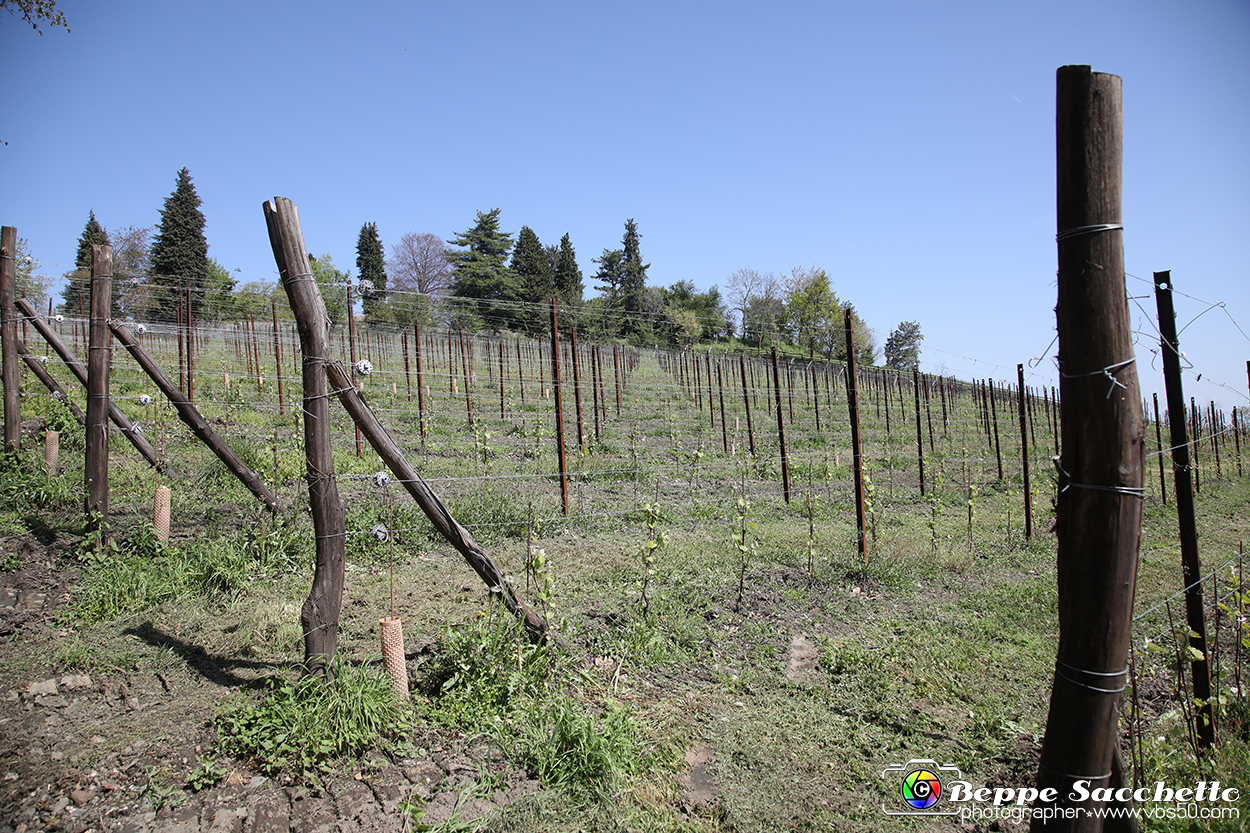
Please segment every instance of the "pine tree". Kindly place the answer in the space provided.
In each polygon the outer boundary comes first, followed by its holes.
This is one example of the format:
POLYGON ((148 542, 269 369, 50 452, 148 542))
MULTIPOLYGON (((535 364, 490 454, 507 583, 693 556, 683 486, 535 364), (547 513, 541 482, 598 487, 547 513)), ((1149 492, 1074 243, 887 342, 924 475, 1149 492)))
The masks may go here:
POLYGON ((903 370, 912 370, 919 367, 920 343, 924 338, 919 323, 915 321, 903 321, 888 336, 884 350, 887 367, 903 370))
POLYGON ((637 315, 643 309, 643 292, 650 264, 643 264, 639 244, 640 238, 635 221, 631 218, 626 221, 622 248, 623 254, 621 278, 618 297, 619 309, 626 313, 625 326, 627 332, 637 332, 642 323, 637 315))
POLYGON ((525 303, 525 308, 518 310, 518 317, 530 331, 540 331, 545 321, 544 310, 553 290, 553 264, 550 260, 548 252, 542 245, 535 232, 527 226, 521 226, 513 253, 510 268, 515 275, 519 291, 519 299, 525 303))
MULTIPOLYGON (((68 282, 62 293, 65 311, 71 315, 87 314, 90 307, 90 286, 93 245, 109 245, 110 242, 106 231, 98 222, 92 209, 78 243, 74 270, 67 274, 68 282)), ((116 297, 116 287, 114 287, 114 297, 116 297)))
POLYGON ((488 212, 477 212, 477 221, 474 227, 457 235, 448 244, 464 248, 449 253, 448 257, 455 269, 452 295, 461 298, 476 299, 475 311, 492 330, 515 324, 515 302, 520 298, 520 286, 516 277, 505 263, 512 246, 511 234, 499 231, 500 208, 496 208, 488 212))
POLYGON ((166 321, 175 320, 177 306, 189 288, 192 301, 193 314, 198 316, 202 309, 206 282, 209 273, 208 248, 204 233, 205 219, 200 209, 201 201, 197 194, 188 170, 185 166, 178 172, 176 188, 165 201, 157 234, 153 241, 151 259, 151 282, 157 289, 154 305, 156 318, 166 321))
POLYGON ((384 251, 375 222, 367 222, 362 227, 358 237, 356 261, 362 308, 367 319, 375 316, 377 306, 384 302, 386 296, 387 280, 384 251))
POLYGON ((576 260, 576 254, 567 233, 561 239, 554 271, 554 289, 561 303, 570 306, 579 306, 582 302, 584 290, 583 276, 576 260))

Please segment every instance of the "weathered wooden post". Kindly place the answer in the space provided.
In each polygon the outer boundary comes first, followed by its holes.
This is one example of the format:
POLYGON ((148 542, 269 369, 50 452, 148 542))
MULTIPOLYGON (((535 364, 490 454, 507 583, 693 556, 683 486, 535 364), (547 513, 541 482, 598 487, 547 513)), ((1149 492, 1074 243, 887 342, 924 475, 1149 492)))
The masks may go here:
POLYGON ((748 431, 749 446, 752 456, 756 456, 756 450, 754 438, 751 410, 751 398, 748 383, 745 359, 744 355, 740 353, 739 357, 745 410, 746 414, 748 431))
POLYGON ((1062 395, 1066 412, 1080 418, 1064 418, 1057 501, 1059 642, 1050 705, 1038 774, 1038 789, 1055 789, 1057 807, 1066 810, 1054 818, 1033 817, 1032 831, 1101 831, 1104 819, 1096 814, 1106 802, 1090 800, 1075 808, 1071 787, 1080 780, 1092 788, 1125 786, 1117 748, 1119 702, 1128 678, 1127 663, 1142 509, 1143 429, 1130 319, 1125 294, 1121 221, 1121 82, 1117 76, 1091 72, 1088 66, 1066 66, 1057 71, 1057 196, 1058 300, 1056 308, 1062 395))
POLYGON ((1190 645, 1198 654, 1191 661, 1191 676, 1195 699, 1205 704, 1195 709, 1196 734, 1202 747, 1212 747, 1216 742, 1213 710, 1210 701, 1211 694, 1200 561, 1190 461, 1190 444, 1187 432, 1179 348, 1172 297, 1173 288, 1169 272, 1155 272, 1154 279, 1165 383, 1165 394, 1168 408, 1175 494, 1190 645))
POLYGON ((918 368, 913 367, 913 389, 915 404, 916 438, 917 445, 919 488, 921 497, 925 495, 924 458, 923 449, 923 436, 920 407, 920 380, 918 368))
POLYGON ((847 305, 844 310, 844 328, 847 359, 846 374, 847 398, 851 434, 853 465, 853 476, 856 510, 857 532, 857 547, 862 558, 867 563, 866 517, 863 489, 863 463, 860 436, 860 423, 857 370, 853 328, 853 308, 847 305))
POLYGON ((86 512, 94 517, 103 542, 107 537, 108 509, 108 443, 109 369, 107 343, 108 339, 107 321, 110 313, 112 267, 112 246, 93 244, 92 249, 90 319, 88 347, 86 424, 85 431, 86 446, 84 471, 86 492, 86 512))
POLYGON ((783 493, 785 502, 789 504, 791 494, 789 464, 784 429, 785 421, 782 406, 779 364, 777 349, 773 345, 772 352, 772 360, 777 422, 779 439, 783 480, 783 493))
POLYGON ((16 293, 16 261, 17 239, 15 227, 3 226, 0 230, 0 352, 3 356, 0 371, 3 386, 4 450, 9 453, 17 452, 20 444, 20 413, 19 380, 17 357, 17 315, 15 307, 16 293))
POLYGON ((562 404, 559 356, 560 352, 557 318, 557 300, 553 297, 550 301, 550 322, 552 338, 551 348, 553 392, 555 400, 556 430, 556 437, 563 512, 566 517, 569 513, 569 503, 566 456, 562 404))
POLYGON ((303 354, 304 436, 310 504, 315 532, 316 562, 312 588, 301 609, 301 621, 305 646, 305 662, 309 672, 324 679, 332 678, 332 660, 336 650, 345 574, 345 510, 338 493, 331 445, 327 378, 322 366, 328 361, 328 336, 330 323, 308 259, 296 207, 289 199, 277 197, 263 205, 269 235, 282 284, 295 314, 303 354))
POLYGON ((1026 420, 1025 381, 1023 364, 1018 364, 1018 397, 1019 411, 1024 498, 1025 512, 1025 535, 1026 541, 1031 540, 1032 530, 1031 509, 1032 511, 1031 488, 1028 436, 1026 420))

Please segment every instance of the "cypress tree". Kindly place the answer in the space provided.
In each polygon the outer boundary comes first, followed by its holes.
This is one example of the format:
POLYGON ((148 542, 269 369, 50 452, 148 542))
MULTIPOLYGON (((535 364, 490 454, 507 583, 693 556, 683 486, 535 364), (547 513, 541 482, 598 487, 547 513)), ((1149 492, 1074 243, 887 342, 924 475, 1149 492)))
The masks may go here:
POLYGON ((197 194, 188 170, 185 166, 178 172, 176 188, 165 201, 157 234, 153 241, 151 259, 151 283, 158 289, 155 300, 155 314, 158 319, 168 321, 175 320, 177 306, 186 291, 190 290, 193 312, 197 317, 202 310, 205 288, 209 272, 208 247, 204 234, 205 219, 200 209, 201 201, 197 194))
POLYGON ((583 276, 576 260, 576 254, 567 232, 561 239, 554 272, 554 289, 560 300, 564 305, 579 306, 582 302, 584 289, 583 276))
POLYGON ((625 321, 626 332, 638 332, 642 323, 636 314, 642 311, 642 301, 646 278, 646 273, 650 265, 642 262, 639 244, 640 238, 635 221, 631 218, 626 221, 622 245, 623 257, 621 267, 621 280, 619 288, 619 308, 627 314, 625 321))
POLYGON ((361 285, 361 304, 366 317, 372 317, 386 297, 387 280, 383 247, 375 222, 368 222, 362 226, 358 237, 357 250, 357 262, 358 280, 361 285))
MULTIPOLYGON (((106 231, 98 222, 92 209, 79 240, 75 263, 76 268, 67 275, 68 282, 62 293, 66 311, 71 315, 86 314, 90 304, 90 283, 93 245, 109 245, 110 242, 106 231)), ((114 283, 114 301, 117 288, 114 283)))

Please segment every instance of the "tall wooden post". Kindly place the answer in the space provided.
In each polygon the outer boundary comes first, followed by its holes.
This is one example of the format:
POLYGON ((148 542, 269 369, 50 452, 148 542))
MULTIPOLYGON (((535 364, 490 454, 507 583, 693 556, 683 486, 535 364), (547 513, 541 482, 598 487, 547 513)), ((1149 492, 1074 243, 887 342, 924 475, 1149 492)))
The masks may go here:
POLYGON ((3 388, 4 434, 3 446, 6 452, 17 452, 20 442, 20 408, 17 346, 16 279, 16 259, 17 237, 15 227, 5 226, 0 229, 0 351, 2 355, 2 368, 0 372, 3 388))
POLYGON ((557 300, 553 297, 550 301, 550 322, 552 338, 551 348, 553 391, 555 402, 556 426, 556 437, 563 512, 566 517, 569 513, 569 500, 561 391, 560 366, 559 360, 560 352, 557 317, 557 300))
POLYGON ((1031 516, 1032 504, 1028 436, 1026 420, 1026 410, 1025 383, 1023 364, 1018 364, 1018 394, 1023 482, 1025 513, 1025 537, 1027 542, 1032 538, 1032 520, 1031 516))
POLYGON ((853 326, 853 309, 848 305, 844 310, 844 326, 847 360, 846 373, 847 399, 852 442, 853 476, 856 510, 857 532, 857 548, 862 558, 867 562, 866 518, 863 489, 863 460, 861 451, 858 382, 853 326))
POLYGON ((262 206, 280 279, 295 314, 303 354, 302 373, 305 418, 303 422, 310 506, 314 525, 316 557, 313 585, 300 613, 305 647, 305 663, 311 673, 326 680, 332 676, 332 660, 336 650, 345 574, 345 509, 338 492, 330 436, 329 386, 323 366, 329 359, 329 320, 308 259, 296 207, 289 199, 277 197, 262 206))
MULTIPOLYGON (((1038 775, 1038 789, 1055 788, 1059 808, 1074 808, 1072 784, 1079 779, 1093 789, 1125 785, 1116 776, 1118 707, 1125 684, 1142 510, 1143 428, 1137 375, 1132 351, 1133 333, 1125 295, 1121 225, 1121 82, 1117 76, 1091 72, 1088 66, 1067 66, 1057 73, 1057 193, 1058 301, 1056 307, 1062 399, 1067 405, 1061 425, 1063 436, 1057 511, 1057 558, 1059 641, 1049 710, 1038 775)), ((1032 818, 1032 831, 1102 831, 1103 819, 1093 813, 1106 803, 1090 800, 1057 819, 1032 818)))
POLYGON ((84 474, 85 478, 87 513, 96 516, 103 536, 108 520, 108 408, 110 401, 109 388, 108 337, 107 321, 110 313, 112 267, 112 246, 94 244, 92 248, 91 283, 87 375, 86 445, 84 474))
POLYGON ((740 354, 739 357, 745 410, 746 414, 749 442, 749 446, 752 456, 756 456, 751 409, 751 400, 748 386, 746 366, 744 355, 740 354))
POLYGON ((789 465, 784 426, 785 422, 782 407, 779 365, 779 361, 776 346, 772 347, 772 360, 777 422, 778 428, 783 480, 783 493, 785 501, 789 504, 791 495, 789 465))
POLYGON ((280 415, 284 414, 284 392, 281 365, 281 353, 277 314, 276 298, 271 298, 271 306, 272 314, 276 380, 277 384, 279 410, 280 415))
POLYGON ((1208 747, 1215 745, 1214 715, 1210 701, 1211 695, 1200 562, 1195 508, 1191 478, 1190 449, 1182 384, 1179 347, 1173 305, 1170 272, 1155 272, 1154 278, 1165 383, 1165 393, 1169 417, 1175 498, 1181 548, 1182 573, 1185 588, 1186 612, 1190 635, 1190 643, 1200 658, 1191 660, 1191 675, 1195 698, 1207 705, 1195 709, 1196 732, 1201 746, 1208 747))
POLYGON ((924 456, 923 451, 923 435, 920 406, 920 380, 918 368, 913 367, 913 387, 915 410, 916 434, 918 461, 918 470, 920 494, 923 498, 925 492, 924 456))

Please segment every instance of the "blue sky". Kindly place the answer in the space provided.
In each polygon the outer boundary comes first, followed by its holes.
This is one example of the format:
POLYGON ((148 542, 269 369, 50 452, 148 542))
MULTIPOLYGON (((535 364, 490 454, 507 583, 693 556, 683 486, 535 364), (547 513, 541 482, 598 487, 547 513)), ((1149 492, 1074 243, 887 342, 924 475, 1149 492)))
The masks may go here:
MULTIPOLYGON (((1044 353, 1053 336, 1055 295, 1054 72, 1064 64, 1087 64, 1125 79, 1124 234, 1127 272, 1148 279, 1152 271, 1173 270, 1181 325, 1219 301, 1180 337, 1193 367, 1185 394, 1227 405, 1246 404, 1250 312, 1250 5, 1242 0, 1178 2, 797 3, 669 2, 249 3, 61 2, 72 32, 46 29, 42 38, 19 19, 0 13, 0 72, 9 81, 0 135, 0 222, 15 226, 50 275, 68 271, 89 209, 108 227, 156 224, 179 167, 188 166, 203 202, 211 255, 245 281, 276 278, 260 204, 276 194, 297 202, 309 249, 352 267, 360 225, 376 221, 386 249, 407 232, 432 232, 447 239, 473 225, 475 212, 500 207, 507 232, 528 224, 546 245, 569 233, 590 288, 594 256, 620 244, 625 219, 636 219, 653 286, 688 279, 705 289, 742 267, 784 273, 794 266, 820 266, 883 341, 899 321, 919 320, 925 333, 923 369, 1014 380, 1016 363, 1044 353)), ((1143 390, 1162 390, 1153 325, 1145 321, 1137 350, 1143 390)), ((1053 361, 1029 370, 1031 384, 1058 384, 1053 361)), ((1150 296, 1150 284, 1129 279, 1131 293, 1150 296)))

